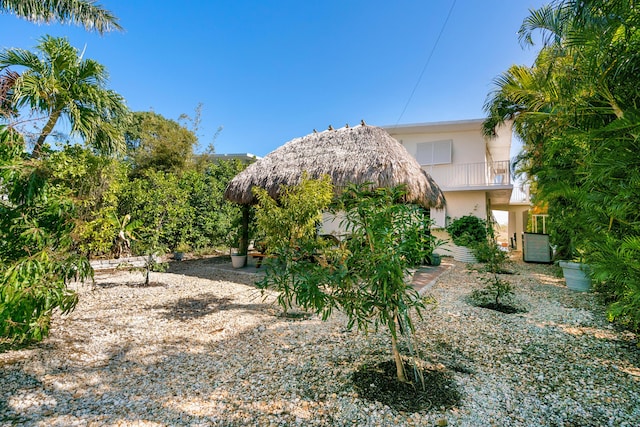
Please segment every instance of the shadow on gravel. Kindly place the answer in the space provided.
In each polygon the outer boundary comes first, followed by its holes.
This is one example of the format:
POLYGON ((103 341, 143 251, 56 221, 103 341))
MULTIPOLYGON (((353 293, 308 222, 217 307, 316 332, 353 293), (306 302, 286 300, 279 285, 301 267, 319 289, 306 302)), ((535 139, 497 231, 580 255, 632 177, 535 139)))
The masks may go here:
POLYGON ((25 372, 19 371, 13 371, 2 374, 11 379, 6 386, 0 387, 0 425, 7 426, 28 425, 29 418, 17 413, 13 412, 11 406, 13 406, 11 400, 20 402, 30 390, 35 390, 43 387, 42 382, 35 376, 25 372))
POLYGON ((506 314, 526 313, 527 310, 507 304, 495 303, 486 303, 484 304, 475 304, 475 306, 500 312, 506 314))
POLYGON ((231 298, 227 297, 218 297, 213 293, 199 295, 194 297, 180 298, 175 302, 171 302, 166 304, 151 306, 149 308, 163 311, 162 317, 171 320, 175 319, 183 321, 200 318, 220 311, 239 310, 243 310, 249 312, 257 312, 265 310, 270 305, 261 303, 251 304, 241 304, 233 303, 231 298))
POLYGON ((235 270, 231 266, 231 261, 229 255, 216 255, 199 258, 187 259, 179 262, 173 261, 168 263, 167 273, 176 274, 210 280, 223 280, 254 286, 258 276, 264 269, 258 270, 254 267, 247 267, 235 270))
POLYGON ((166 271, 168 273, 189 275, 190 276, 203 277, 199 275, 199 273, 203 267, 213 267, 231 263, 230 257, 227 255, 217 255, 215 256, 208 256, 200 258, 185 259, 182 261, 172 261, 168 262, 168 267, 166 271))
POLYGON ((106 289, 118 287, 141 288, 164 287, 168 286, 160 282, 150 282, 148 286, 144 284, 144 278, 139 282, 96 282, 95 286, 98 288, 102 288, 106 289))

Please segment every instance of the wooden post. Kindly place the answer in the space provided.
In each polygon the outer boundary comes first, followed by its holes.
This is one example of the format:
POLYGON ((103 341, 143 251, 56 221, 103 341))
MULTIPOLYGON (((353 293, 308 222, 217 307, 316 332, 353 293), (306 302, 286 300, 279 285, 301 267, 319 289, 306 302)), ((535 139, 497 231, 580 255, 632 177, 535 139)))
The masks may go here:
POLYGON ((246 204, 247 205, 242 205, 242 212, 241 235, 239 245, 239 254, 246 255, 248 251, 249 241, 249 232, 250 210, 250 205, 246 204))

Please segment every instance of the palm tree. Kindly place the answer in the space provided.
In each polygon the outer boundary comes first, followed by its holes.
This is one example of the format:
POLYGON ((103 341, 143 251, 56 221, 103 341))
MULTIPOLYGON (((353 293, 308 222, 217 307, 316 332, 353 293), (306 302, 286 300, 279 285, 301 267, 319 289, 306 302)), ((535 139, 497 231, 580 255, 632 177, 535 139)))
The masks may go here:
POLYGON ((105 88, 108 75, 105 67, 95 61, 82 58, 66 38, 44 36, 36 48, 40 55, 23 49, 8 49, 0 53, 0 72, 9 72, 9 67, 19 67, 24 69, 15 80, 9 94, 11 104, 18 109, 27 107, 34 111, 46 114, 47 120, 38 137, 33 152, 34 156, 39 156, 45 140, 51 133, 61 117, 67 118, 71 126, 71 134, 79 135, 89 144, 100 151, 111 152, 120 150, 124 144, 124 138, 115 122, 129 114, 123 98, 115 92, 105 88))
POLYGON ((57 21, 61 23, 71 23, 81 25, 87 30, 94 30, 101 34, 114 30, 122 30, 122 27, 117 23, 118 19, 107 10, 103 8, 98 4, 91 0, 0 0, 0 14, 5 13, 13 14, 16 16, 36 23, 57 21))
MULTIPOLYGON (((584 88, 588 84, 593 99, 597 100, 596 105, 590 105, 586 112, 599 116, 612 114, 614 119, 623 117, 627 108, 635 108, 640 91, 636 83, 638 72, 638 63, 640 12, 631 0, 563 0, 535 11, 524 21, 519 31, 520 39, 524 44, 532 44, 532 34, 538 32, 542 33, 544 45, 552 48, 562 56, 571 56, 584 88)), ((601 125, 600 121, 594 125, 601 125)))
POLYGON ((519 31, 520 41, 527 46, 533 44, 533 33, 541 32, 543 45, 533 67, 513 66, 496 80, 496 88, 484 106, 489 118, 485 122, 485 132, 491 135, 496 125, 508 120, 514 120, 514 128, 524 143, 524 150, 519 156, 519 166, 540 186, 549 185, 552 189, 567 179, 558 180, 557 172, 564 169, 555 163, 572 156, 563 156, 567 150, 578 149, 574 154, 593 153, 598 147, 593 145, 593 132, 623 118, 626 112, 637 109, 640 93, 636 84, 640 63, 638 33, 636 29, 640 23, 640 15, 627 0, 589 1, 564 0, 533 10, 523 23, 519 31))
POLYGON ((507 119, 514 119, 514 128, 524 142, 520 165, 535 182, 539 197, 547 202, 556 235, 554 243, 567 245, 565 253, 570 256, 577 241, 599 282, 598 289, 611 301, 616 301, 610 308, 609 316, 640 330, 640 240, 640 216, 637 199, 640 177, 640 88, 637 84, 640 66, 640 12, 631 0, 561 0, 532 12, 523 23, 519 33, 521 42, 533 44, 533 34, 542 34, 543 47, 533 67, 513 67, 496 81, 497 89, 490 96, 485 108, 489 116, 485 124, 485 131, 490 134, 493 126, 507 119))
MULTIPOLYGON (((0 170, 0 220, 2 224, 0 240, 0 287, 14 297, 0 308, 2 341, 13 343, 41 340, 49 331, 51 314, 58 309, 65 314, 71 311, 77 303, 77 295, 65 286, 71 278, 83 280, 93 275, 87 258, 76 253, 74 198, 58 190, 43 161, 24 161, 24 139, 13 127, 0 124, 0 155, 3 166, 0 170)), ((124 144, 112 122, 127 111, 121 97, 105 89, 106 73, 105 68, 93 61, 83 61, 66 40, 47 37, 40 42, 41 57, 23 50, 7 50, 2 53, 3 64, 0 68, 0 121, 18 114, 20 106, 47 113, 48 120, 38 139, 35 154, 39 153, 46 138, 61 115, 69 118, 74 132, 86 137, 87 141, 99 148, 111 148, 124 144), (20 73, 6 67, 18 65, 20 73)), ((13 14, 33 22, 48 22, 75 23, 100 33, 121 28, 115 17, 91 0, 0 0, 0 14, 13 14)))

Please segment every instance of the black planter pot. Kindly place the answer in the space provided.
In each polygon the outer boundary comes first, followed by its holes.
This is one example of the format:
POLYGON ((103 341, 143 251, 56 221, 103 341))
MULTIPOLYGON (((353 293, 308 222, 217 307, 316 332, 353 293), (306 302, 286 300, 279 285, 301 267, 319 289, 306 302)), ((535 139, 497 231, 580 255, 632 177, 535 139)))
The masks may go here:
POLYGON ((439 266, 441 263, 441 257, 439 254, 433 253, 429 256, 429 265, 434 266, 439 266))

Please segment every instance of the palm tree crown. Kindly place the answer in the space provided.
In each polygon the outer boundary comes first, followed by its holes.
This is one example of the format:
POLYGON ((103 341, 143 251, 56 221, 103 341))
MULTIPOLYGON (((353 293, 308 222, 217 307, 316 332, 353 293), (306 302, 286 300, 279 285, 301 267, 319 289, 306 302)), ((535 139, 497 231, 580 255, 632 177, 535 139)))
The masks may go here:
POLYGON ((122 148, 124 141, 122 133, 116 128, 115 121, 127 115, 128 111, 123 98, 115 92, 105 88, 108 75, 104 66, 91 59, 83 59, 66 38, 43 36, 36 48, 40 55, 23 49, 8 49, 0 53, 0 72, 10 72, 9 67, 18 67, 20 72, 13 84, 9 94, 9 101, 16 109, 29 108, 33 111, 46 114, 48 120, 40 132, 34 147, 34 155, 38 156, 46 139, 53 130, 60 117, 68 118, 71 128, 71 133, 82 137, 86 142, 103 151, 113 151, 122 148))
POLYGON ((7 13, 38 23, 49 23, 53 21, 57 21, 61 23, 69 23, 81 25, 87 30, 94 30, 101 34, 115 30, 122 30, 122 28, 118 23, 118 19, 108 11, 94 1, 90 0, 0 0, 0 14, 7 13))

